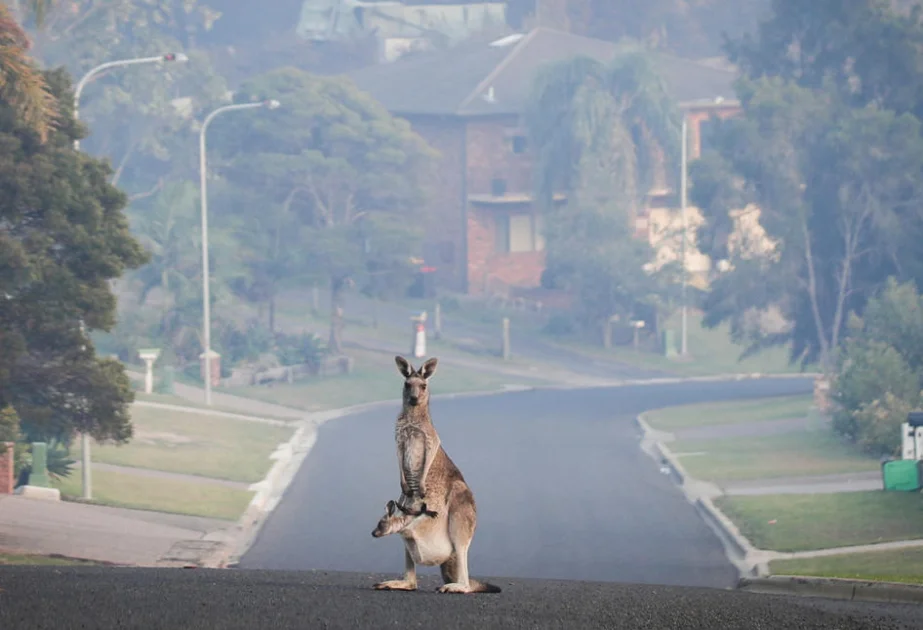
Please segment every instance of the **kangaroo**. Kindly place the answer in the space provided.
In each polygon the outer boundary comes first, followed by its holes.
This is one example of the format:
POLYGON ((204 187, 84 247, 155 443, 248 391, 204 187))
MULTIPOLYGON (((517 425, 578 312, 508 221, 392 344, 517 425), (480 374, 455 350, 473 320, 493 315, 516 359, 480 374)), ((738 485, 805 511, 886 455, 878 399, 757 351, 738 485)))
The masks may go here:
POLYGON ((395 501, 391 500, 386 505, 385 514, 380 520, 372 534, 376 538, 399 533, 417 519, 421 519, 427 517, 436 517, 436 513, 428 511, 424 502, 420 515, 415 515, 393 516, 397 507, 395 501))
POLYGON ((373 533, 376 538, 393 533, 401 533, 405 548, 405 571, 403 579, 380 582, 373 586, 378 590, 417 590, 416 565, 440 566, 444 585, 437 590, 443 593, 501 593, 500 587, 470 579, 468 572, 468 552, 476 527, 476 506, 473 495, 462 474, 446 453, 430 418, 428 382, 436 370, 437 358, 430 358, 417 371, 402 356, 396 356, 395 361, 405 380, 403 391, 403 406, 396 423, 395 436, 400 467, 401 497, 397 503, 389 502, 384 516, 373 533), (404 516, 394 516, 394 507, 403 511, 404 516))

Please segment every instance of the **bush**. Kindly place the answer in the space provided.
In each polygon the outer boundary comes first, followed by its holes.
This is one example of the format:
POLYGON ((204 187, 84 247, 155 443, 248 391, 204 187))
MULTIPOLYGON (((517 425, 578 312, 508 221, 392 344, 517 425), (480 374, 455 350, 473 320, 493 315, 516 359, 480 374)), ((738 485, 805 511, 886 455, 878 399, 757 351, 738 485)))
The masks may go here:
POLYGON ((542 328, 542 333, 555 337, 565 337, 573 335, 576 331, 576 326, 574 320, 570 315, 560 314, 554 314, 542 328))
POLYGON ((281 364, 287 366, 291 365, 306 364, 315 369, 319 366, 328 349, 325 343, 319 336, 309 333, 304 333, 300 335, 288 335, 280 333, 276 335, 274 349, 281 364))
POLYGON ((899 427, 910 411, 919 408, 921 401, 921 373, 923 369, 923 300, 912 283, 899 284, 893 279, 889 279, 880 295, 868 301, 863 320, 853 315, 848 324, 849 335, 843 346, 831 387, 832 398, 838 407, 833 416, 833 429, 871 453, 892 454, 900 447, 899 427))

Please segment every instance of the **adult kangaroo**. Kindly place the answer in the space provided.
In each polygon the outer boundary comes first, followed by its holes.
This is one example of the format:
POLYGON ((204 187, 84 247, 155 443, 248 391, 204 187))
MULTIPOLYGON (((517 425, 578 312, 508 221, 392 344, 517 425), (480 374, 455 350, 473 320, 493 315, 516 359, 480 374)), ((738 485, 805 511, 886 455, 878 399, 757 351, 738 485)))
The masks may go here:
POLYGON ((476 507, 473 495, 462 474, 445 452, 430 417, 428 383, 436 370, 437 361, 435 357, 428 360, 416 371, 403 356, 396 356, 395 361, 404 379, 402 408, 396 422, 395 437, 400 468, 401 496, 397 503, 389 502, 386 513, 373 533, 375 538, 397 532, 402 536, 405 548, 405 571, 403 579, 385 581, 374 585, 377 590, 417 590, 416 565, 440 566, 444 585, 438 589, 443 593, 501 593, 500 587, 470 579, 468 571, 468 552, 476 527, 476 507), (403 512, 403 516, 394 516, 395 506, 403 512))

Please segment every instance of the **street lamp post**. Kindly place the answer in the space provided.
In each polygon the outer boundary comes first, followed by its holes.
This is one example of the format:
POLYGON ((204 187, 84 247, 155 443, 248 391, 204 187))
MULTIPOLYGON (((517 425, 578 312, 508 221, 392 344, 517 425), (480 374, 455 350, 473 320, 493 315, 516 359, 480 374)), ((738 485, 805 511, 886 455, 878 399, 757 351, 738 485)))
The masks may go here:
POLYGON ((201 207, 202 251, 203 281, 203 334, 204 356, 205 404, 209 407, 212 403, 212 365, 210 335, 210 291, 208 239, 207 204, 207 163, 206 132, 209 125, 215 117, 222 113, 230 111, 264 107, 271 109, 279 108, 280 103, 275 100, 266 100, 259 102, 229 105, 221 107, 211 112, 204 120, 200 130, 200 185, 201 207))
POLYGON ((687 356, 687 332, 688 328, 687 317, 687 262, 686 258, 688 225, 687 212, 687 122, 685 113, 683 112, 681 130, 681 153, 680 198, 682 226, 681 256, 682 272, 681 341, 681 356, 687 356))
MULTIPOLYGON (((111 68, 133 65, 152 63, 175 62, 182 63, 188 61, 188 57, 182 53, 167 53, 158 56, 117 60, 103 63, 89 70, 78 82, 75 88, 73 105, 75 120, 79 120, 79 101, 83 90, 90 80, 99 73, 111 68)), ((81 433, 82 475, 83 499, 92 499, 92 485, 90 447, 90 441, 87 433, 81 433)), ((73 145, 75 151, 79 151, 80 145, 79 139, 75 139, 73 145)), ((80 327, 83 331, 83 321, 80 327)))
MULTIPOLYGON (((172 62, 183 63, 188 61, 188 57, 182 53, 168 53, 157 56, 116 60, 103 63, 88 71, 80 80, 75 87, 74 96, 74 117, 79 120, 79 101, 83 90, 89 80, 99 73, 111 68, 142 64, 172 62)), ((74 149, 79 151, 79 140, 74 140, 74 149)))

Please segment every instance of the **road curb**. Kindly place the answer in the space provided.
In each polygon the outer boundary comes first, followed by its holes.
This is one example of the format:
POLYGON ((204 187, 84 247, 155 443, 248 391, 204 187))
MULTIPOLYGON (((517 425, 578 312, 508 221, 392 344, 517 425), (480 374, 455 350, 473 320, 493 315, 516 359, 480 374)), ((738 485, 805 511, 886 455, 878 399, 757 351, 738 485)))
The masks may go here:
POLYGON ((888 582, 878 582, 832 578, 819 578, 780 575, 768 577, 745 577, 740 579, 736 589, 743 591, 762 594, 792 595, 806 597, 814 597, 843 600, 883 603, 897 603, 923 605, 923 586, 888 582))
POLYGON ((700 489, 695 487, 696 480, 689 476, 673 452, 662 442, 653 437, 659 433, 650 426, 644 418, 645 412, 636 416, 636 423, 642 433, 642 450, 657 461, 660 465, 665 465, 669 470, 671 477, 680 488, 688 502, 692 505, 705 523, 716 535, 721 543, 729 560, 736 567, 740 577, 768 575, 768 566, 755 560, 755 555, 759 552, 739 530, 733 522, 716 507, 709 496, 704 496, 700 489))

